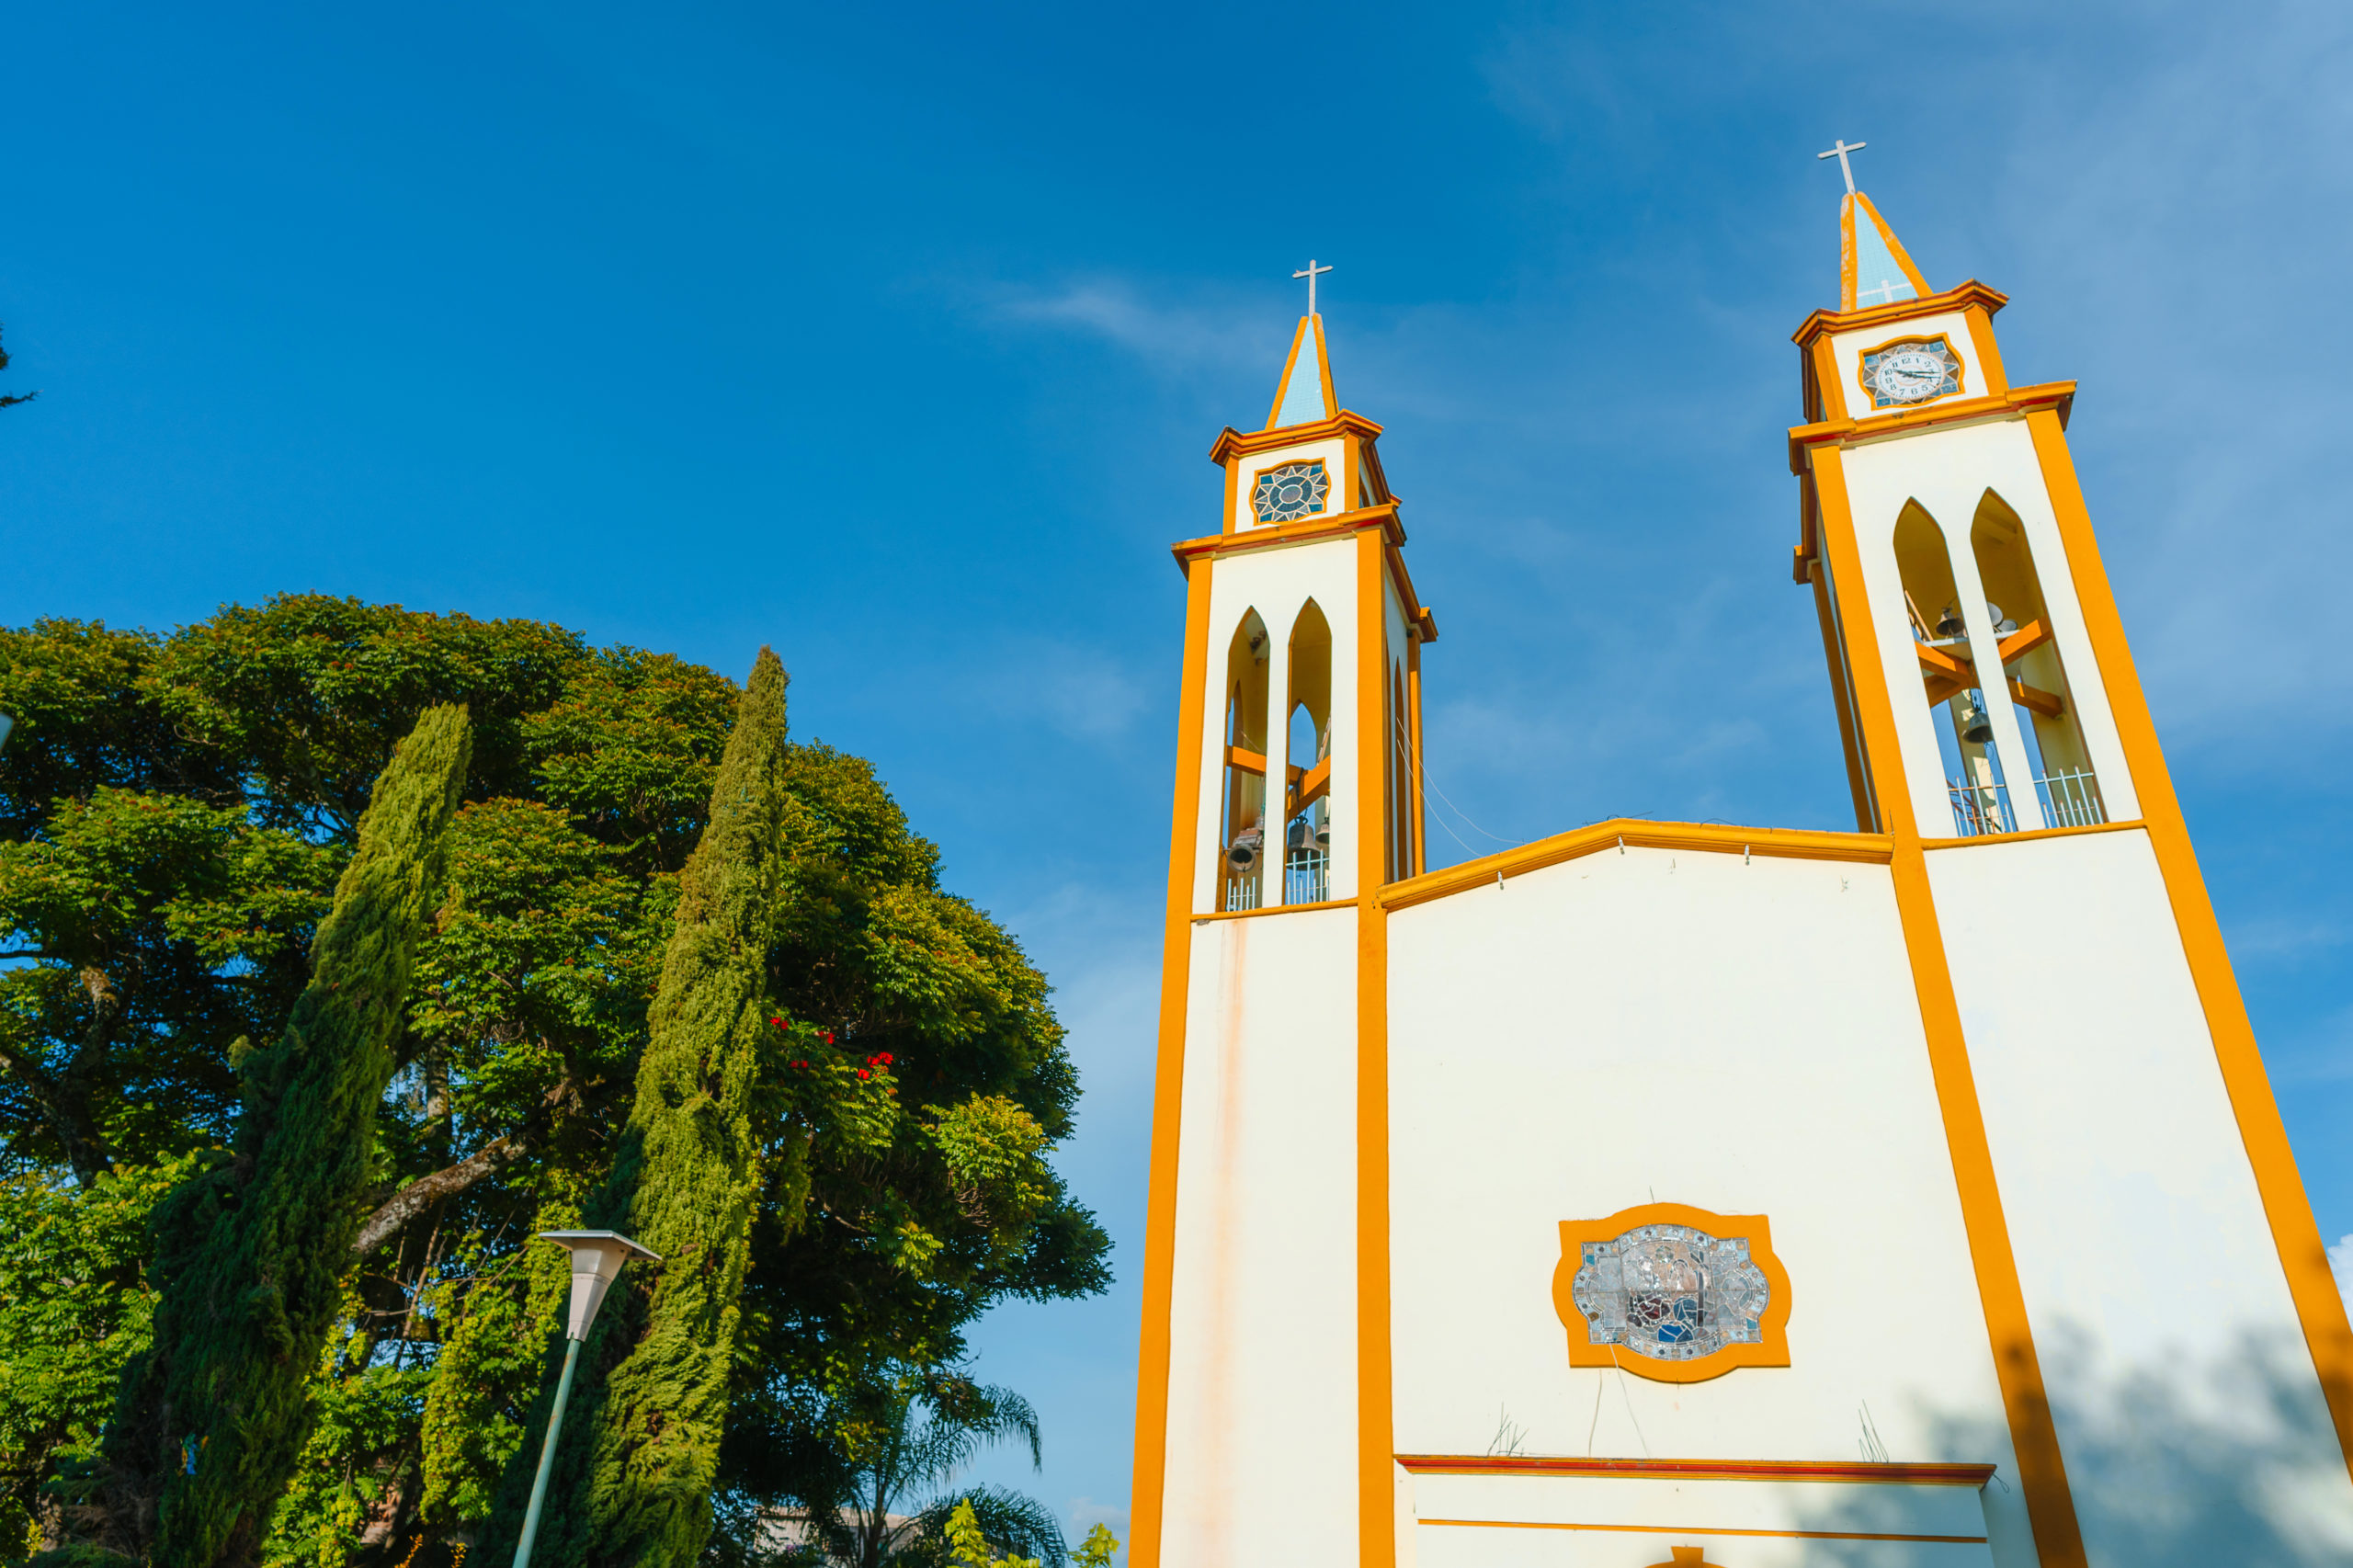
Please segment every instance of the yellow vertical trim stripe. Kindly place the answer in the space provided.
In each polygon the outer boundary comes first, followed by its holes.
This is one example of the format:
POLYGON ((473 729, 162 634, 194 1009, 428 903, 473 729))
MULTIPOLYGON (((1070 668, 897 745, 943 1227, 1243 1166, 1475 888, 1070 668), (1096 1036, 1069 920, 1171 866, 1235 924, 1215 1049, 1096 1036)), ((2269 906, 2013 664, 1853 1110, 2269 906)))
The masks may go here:
POLYGON ((1377 530, 1358 535, 1358 881, 1356 1249, 1358 1430, 1358 1551, 1361 1568, 1394 1568, 1396 1541, 1392 1397, 1386 911, 1376 895, 1387 879, 1386 795, 1392 775, 1388 730, 1384 542, 1377 530))
POLYGON ((1811 449, 1824 549, 1844 625, 1853 630, 1846 641, 1866 761, 1885 831, 1893 837, 1892 874, 1972 1258, 2033 1535, 2042 1568, 2086 1568, 2085 1550, 2026 1308, 1974 1081, 1895 730, 1890 687, 1871 621, 1840 450, 1827 446, 1811 449))
POLYGON ((1131 1568, 1156 1568, 1164 1514, 1173 1301, 1173 1272, 1180 1123, 1192 933, 1190 924, 1195 881, 1204 726, 1212 558, 1198 557, 1188 562, 1188 608, 1164 940, 1164 980, 1159 1022, 1143 1273, 1129 1558, 1131 1568))

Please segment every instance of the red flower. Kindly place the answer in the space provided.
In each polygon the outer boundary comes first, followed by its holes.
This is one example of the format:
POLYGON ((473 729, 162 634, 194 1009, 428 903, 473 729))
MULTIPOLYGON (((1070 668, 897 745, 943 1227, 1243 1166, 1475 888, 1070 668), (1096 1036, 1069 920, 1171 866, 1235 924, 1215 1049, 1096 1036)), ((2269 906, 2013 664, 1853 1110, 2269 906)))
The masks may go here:
POLYGON ((828 1045, 835 1043, 835 1036, 832 1030, 820 1030, 820 1039, 828 1045))
POLYGON ((879 1055, 878 1060, 882 1066, 887 1067, 891 1065, 893 1059, 892 1054, 886 1051, 879 1055))
POLYGON ((771 1016, 770 1022, 773 1027, 781 1028, 785 1027, 783 1018, 776 1016, 771 1016))
POLYGON ((866 1080, 870 1078, 870 1074, 866 1069, 860 1069, 857 1071, 856 1076, 860 1080, 866 1080))

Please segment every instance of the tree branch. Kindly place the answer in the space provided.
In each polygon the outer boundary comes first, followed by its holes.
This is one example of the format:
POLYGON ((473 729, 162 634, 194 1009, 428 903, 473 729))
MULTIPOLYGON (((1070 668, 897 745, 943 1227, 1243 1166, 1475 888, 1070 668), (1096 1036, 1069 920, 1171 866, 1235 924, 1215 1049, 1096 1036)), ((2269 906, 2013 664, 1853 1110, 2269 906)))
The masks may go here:
POLYGON ((24 1085, 55 1137, 78 1181, 85 1186, 112 1163, 112 1153, 89 1109, 91 1081, 107 1050, 119 1006, 119 998, 98 971, 85 969, 80 976, 92 999, 95 1016, 84 1040, 63 1074, 51 1074, 38 1057, 0 1038, 0 1060, 24 1085))
POLYGON ((516 1131, 497 1138, 469 1157, 408 1183, 387 1199, 368 1217, 351 1247, 355 1256, 364 1256, 392 1238, 426 1210, 516 1163, 534 1149, 546 1135, 551 1122, 570 1108, 577 1108, 577 1080, 568 1073, 541 1097, 540 1104, 516 1131))
POLYGON ((393 1237, 431 1207, 458 1194, 519 1160, 530 1148, 530 1140, 518 1134, 497 1139, 465 1159, 408 1183, 373 1211, 364 1223, 350 1248, 355 1256, 365 1256, 393 1237))

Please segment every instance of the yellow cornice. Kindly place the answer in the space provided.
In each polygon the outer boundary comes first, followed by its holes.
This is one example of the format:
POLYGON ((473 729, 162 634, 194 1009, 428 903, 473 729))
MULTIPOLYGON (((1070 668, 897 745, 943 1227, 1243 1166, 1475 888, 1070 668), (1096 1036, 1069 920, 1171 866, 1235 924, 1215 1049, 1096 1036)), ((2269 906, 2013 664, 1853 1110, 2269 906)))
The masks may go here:
POLYGON ((1189 573, 1190 562, 1200 558, 1215 559, 1309 542, 1340 539, 1377 530, 1382 537, 1385 553, 1408 625, 1423 642, 1434 642, 1438 635, 1432 612, 1419 601, 1401 551, 1407 536, 1398 517, 1399 504, 1393 500, 1373 506, 1283 524, 1260 526, 1235 532, 1209 535, 1173 543, 1170 550, 1180 572, 1189 573))
POLYGON ((1289 523, 1264 525, 1232 533, 1218 533, 1178 541, 1169 547, 1181 570, 1193 558, 1205 555, 1215 557, 1289 545, 1327 537, 1336 537, 1377 528, 1383 531, 1392 546, 1402 546, 1406 537, 1394 501, 1375 506, 1313 517, 1289 523))
POLYGON ((1789 460, 1791 473, 1803 475, 1806 453, 1810 449, 1829 444, 1845 445, 1897 432, 2026 413, 2043 407, 2054 408, 2063 427, 2069 416, 2078 383, 2069 381, 2010 389, 1999 393, 1948 400, 1922 406, 1881 413, 1862 419, 1838 418, 1789 428, 1789 460))
POLYGON ((1384 886, 1376 894, 1383 907, 1399 908, 1495 884, 1497 881, 1621 846, 1804 859, 1887 864, 1893 856, 1893 839, 1883 835, 1764 828, 1613 819, 1384 886))
POLYGON ((1352 434, 1370 440, 1382 434, 1382 426, 1344 408, 1336 415, 1328 419, 1246 433, 1226 426, 1212 445, 1209 459, 1222 467, 1233 458, 1303 443, 1352 434))
POLYGON ((1984 305, 1989 316, 2007 304, 2009 297, 1972 279, 1943 292, 1852 311, 1817 310, 1807 317, 1791 339, 1803 348, 1824 335, 1965 308, 1973 304, 1984 305))

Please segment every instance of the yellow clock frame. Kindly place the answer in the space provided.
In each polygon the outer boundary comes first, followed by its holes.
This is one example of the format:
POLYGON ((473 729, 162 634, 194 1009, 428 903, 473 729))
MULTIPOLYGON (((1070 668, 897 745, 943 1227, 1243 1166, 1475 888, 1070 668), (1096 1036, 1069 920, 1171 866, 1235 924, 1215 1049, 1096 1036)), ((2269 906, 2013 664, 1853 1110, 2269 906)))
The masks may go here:
POLYGON ((1939 400, 1967 395, 1968 363, 1951 342, 1948 332, 1933 334, 1904 333, 1857 353, 1857 382, 1865 398, 1866 417, 1881 416, 1908 409, 1923 407, 1939 400), (1868 379, 1867 364, 1871 358, 1901 346, 1916 346, 1924 349, 1941 345, 1953 366, 1954 392, 1938 393, 1915 403, 1879 404, 1877 390, 1868 379))
POLYGON ((1709 1381, 1743 1367, 1788 1367, 1790 1363, 1785 1329, 1791 1304, 1788 1272, 1771 1248, 1768 1218, 1762 1215, 1724 1215, 1678 1203, 1654 1203, 1625 1210, 1601 1220, 1559 1221, 1562 1258, 1552 1276, 1552 1290, 1556 1312, 1566 1330, 1571 1367, 1615 1368, 1662 1382, 1688 1383, 1709 1381), (1692 1227, 1718 1239, 1746 1239, 1750 1258, 1767 1278, 1769 1301, 1759 1321, 1760 1342, 1730 1344, 1706 1356, 1685 1360, 1660 1360, 1592 1339, 1587 1320, 1573 1301, 1574 1278, 1583 1266, 1582 1244, 1613 1241, 1633 1228, 1654 1223, 1692 1227))

